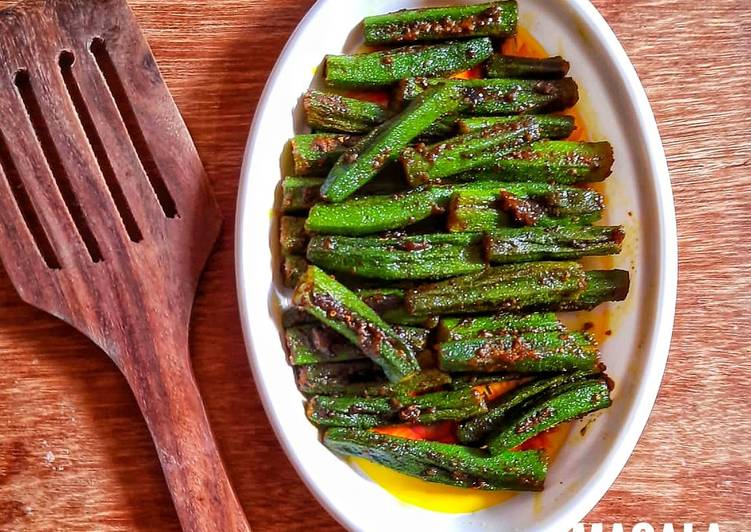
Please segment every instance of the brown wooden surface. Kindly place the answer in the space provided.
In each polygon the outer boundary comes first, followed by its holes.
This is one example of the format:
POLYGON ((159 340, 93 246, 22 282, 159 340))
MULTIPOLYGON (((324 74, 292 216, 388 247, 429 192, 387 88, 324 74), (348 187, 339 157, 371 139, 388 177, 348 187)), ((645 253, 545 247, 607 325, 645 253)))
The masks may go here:
MULTIPOLYGON (((751 528, 750 423, 747 403, 750 369, 751 285, 745 265, 751 253, 751 139, 751 99, 747 84, 751 76, 751 8, 745 0, 727 0, 710 4, 697 0, 594 0, 627 49, 650 95, 669 157, 678 212, 681 261, 679 304, 670 363, 655 411, 633 457, 609 493, 589 517, 592 522, 693 522, 704 531, 707 522, 721 522, 724 532, 751 528)), ((132 0, 132 4, 212 179, 227 225, 200 289, 191 336, 195 368, 213 426, 240 498, 256 531, 329 530, 337 527, 301 484, 271 433, 252 382, 239 326, 234 286, 232 228, 239 169, 249 123, 269 71, 294 26, 311 4, 312 0, 132 0)), ((125 382, 110 361, 93 344, 64 325, 21 303, 5 274, 0 275, 0 530, 177 530, 177 522, 145 423, 125 382)))
POLYGON ((0 109, 3 149, 0 191, 0 251, 5 269, 23 300, 69 323, 106 351, 127 379, 151 433, 184 531, 230 530, 250 531, 245 515, 223 465, 191 367, 189 349, 189 323, 198 281, 220 232, 222 220, 193 141, 158 71, 155 61, 133 15, 124 0, 61 0, 53 2, 29 0, 21 8, 0 10, 0 109), (41 253, 33 241, 46 243, 41 253))

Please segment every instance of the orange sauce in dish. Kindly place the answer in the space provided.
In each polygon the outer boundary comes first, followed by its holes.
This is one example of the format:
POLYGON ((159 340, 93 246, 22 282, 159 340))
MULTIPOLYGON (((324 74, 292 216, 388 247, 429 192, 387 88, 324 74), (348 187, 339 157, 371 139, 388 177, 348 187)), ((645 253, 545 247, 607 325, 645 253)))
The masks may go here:
MULTIPOLYGON (((516 492, 495 492, 453 487, 429 482, 405 475, 383 466, 358 458, 351 458, 352 462, 373 481, 401 501, 424 509, 451 514, 469 513, 485 509, 513 498, 516 492)), ((550 462, 554 461, 568 437, 573 423, 566 423, 538 435, 521 446, 519 450, 541 450, 550 462)), ((455 443, 453 431, 456 427, 449 423, 426 428, 404 426, 378 429, 382 432, 402 437, 455 443)), ((572 313, 576 316, 565 319, 565 324, 577 330, 586 329, 596 337, 599 342, 605 341, 609 335, 609 316, 606 310, 592 313, 572 313)), ((517 35, 505 41, 500 49, 503 54, 537 58, 549 57, 544 49, 526 29, 520 27, 517 35)), ((573 116, 576 120, 577 128, 568 139, 574 141, 589 140, 589 133, 581 114, 574 108, 561 113, 573 116)), ((460 79, 473 79, 481 77, 481 70, 474 69, 453 76, 460 79)), ((509 390, 496 389, 499 394, 509 390)), ((606 268, 607 264, 598 264, 598 267, 606 268)))

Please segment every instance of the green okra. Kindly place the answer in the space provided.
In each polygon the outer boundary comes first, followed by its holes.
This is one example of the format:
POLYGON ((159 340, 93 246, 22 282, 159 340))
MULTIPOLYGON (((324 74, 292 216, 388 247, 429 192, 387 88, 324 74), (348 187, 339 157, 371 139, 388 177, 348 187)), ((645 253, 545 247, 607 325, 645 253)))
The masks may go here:
POLYGON ((364 35, 366 44, 375 45, 442 40, 454 38, 480 37, 504 38, 516 33, 518 14, 518 7, 515 1, 499 1, 480 4, 404 10, 382 15, 371 16, 364 19, 364 35))
POLYGON ((369 428, 406 422, 410 423, 429 424, 447 420, 460 421, 488 412, 484 395, 476 389, 467 388, 462 390, 434 392, 418 396, 406 397, 399 400, 387 397, 335 397, 317 396, 309 399, 306 410, 309 421, 320 427, 334 427, 369 428))
POLYGON ((533 58, 495 54, 490 58, 486 64, 486 73, 488 78, 500 78, 533 79, 541 80, 546 79, 557 79, 564 78, 568 73, 570 68, 570 64, 560 56, 544 58, 533 58))
POLYGON ((570 136, 576 128, 575 119, 571 116, 547 115, 519 115, 514 116, 474 117, 465 117, 457 121, 458 128, 460 133, 465 134, 488 129, 498 124, 507 124, 516 123, 526 120, 532 120, 536 123, 540 133, 541 138, 548 139, 564 139, 570 136))
POLYGON ((520 148, 495 159, 492 163, 474 171, 454 176, 453 180, 458 182, 475 181, 528 181, 567 184, 604 181, 611 174, 614 161, 613 147, 607 142, 579 142, 556 140, 558 141, 539 141, 520 148))
POLYGON ((367 133, 390 118, 390 112, 379 105, 375 103, 316 90, 308 90, 303 97, 303 105, 308 123, 313 130, 357 134, 367 133))
POLYGON ((286 216, 282 216, 280 220, 280 241, 282 254, 289 255, 293 254, 302 255, 306 253, 309 237, 305 229, 305 218, 301 217, 286 216))
POLYGON ((609 407, 612 403, 608 381, 604 379, 596 379, 576 382, 564 387, 554 389, 550 397, 541 401, 532 400, 532 404, 526 408, 521 408, 522 413, 516 417, 507 421, 489 441, 488 446, 492 454, 500 453, 517 447, 531 438, 562 423, 582 417, 592 412, 609 407))
POLYGON ((352 361, 299 366, 294 368, 297 386, 301 393, 308 395, 362 395, 386 385, 387 381, 381 369, 371 361, 366 359, 352 361))
POLYGON ((592 374, 587 372, 575 372, 539 379, 522 386, 503 395, 486 413, 460 423, 457 429, 457 437, 462 444, 477 444, 483 441, 501 427, 508 417, 510 413, 530 400, 558 387, 587 379, 592 374))
POLYGON ((331 272, 350 274, 366 278, 388 280, 404 280, 437 279, 478 272, 485 268, 485 264, 482 247, 484 235, 468 233, 448 234, 441 233, 410 236, 357 238, 341 236, 313 236, 307 249, 307 257, 310 262, 331 272))
MULTIPOLYGON (((402 229, 446 211, 454 194, 475 193, 480 201, 497 211, 494 204, 502 191, 521 197, 532 197, 544 202, 547 208, 556 212, 566 206, 555 202, 565 199, 578 199, 581 203, 581 208, 589 212, 602 199, 596 192, 578 189, 564 190, 542 183, 522 183, 504 184, 492 182, 480 182, 462 185, 421 187, 401 193, 354 198, 340 203, 330 204, 318 204, 311 208, 305 228, 312 233, 352 236, 363 236, 391 230, 402 229)), ((496 226, 482 226, 478 232, 486 231, 496 226)), ((451 230, 469 232, 468 228, 454 228, 451 230)))
POLYGON ((582 225, 594 223, 600 220, 604 206, 604 198, 593 190, 542 184, 537 182, 541 189, 532 189, 533 183, 525 183, 526 189, 514 188, 507 184, 502 185, 498 194, 493 194, 493 188, 479 189, 458 189, 450 201, 447 228, 450 232, 492 232, 516 225, 541 227, 582 225))
POLYGON ((499 453, 492 456, 483 450, 444 443, 406 439, 361 429, 334 428, 327 431, 324 436, 324 445, 331 450, 342 455, 360 457, 422 480, 466 488, 489 490, 511 490, 542 491, 547 471, 547 463, 540 453, 532 451, 499 453))
POLYGON ((412 350, 376 312, 362 301, 358 296, 319 268, 311 265, 298 285, 293 296, 293 303, 304 308, 311 314, 344 336, 361 349, 382 368, 390 381, 398 381, 421 370, 412 350))
MULTIPOLYGON (((285 330, 285 337, 289 363, 294 366, 356 360, 368 358, 364 352, 334 330, 322 325, 299 325, 285 330)), ((416 352, 426 349, 429 331, 427 329, 412 327, 394 327, 394 332, 408 345, 416 352)))
POLYGON ((485 241, 486 257, 491 264, 501 264, 547 260, 570 260, 588 256, 616 255, 620 253, 625 235, 623 227, 565 226, 543 228, 533 227, 499 229, 487 235, 485 241))
POLYGON ((542 332, 544 333, 508 333, 489 338, 470 339, 443 343, 438 345, 438 357, 440 369, 447 372, 511 372, 519 374, 528 374, 585 371, 594 371, 599 365, 599 349, 590 334, 583 333, 542 332))
POLYGON ((352 55, 327 55, 325 61, 325 79, 327 84, 334 87, 349 89, 367 89, 387 87, 407 78, 424 76, 433 77, 455 73, 470 69, 488 59, 493 54, 493 46, 489 38, 477 38, 463 41, 454 41, 431 45, 413 45, 376 52, 352 55))
POLYGON ((294 289, 297 285, 309 266, 307 259, 303 256, 299 255, 284 255, 282 262, 282 271, 283 283, 285 287, 294 289))
POLYGON ((408 312, 413 315, 444 315, 501 311, 513 311, 531 307, 556 304, 565 298, 580 291, 585 287, 586 276, 582 266, 575 262, 541 262, 500 266, 489 268, 480 273, 459 277, 436 283, 423 285, 406 292, 405 303, 408 312))
POLYGON ((282 201, 281 199, 282 212, 287 214, 304 213, 321 201, 320 194, 320 188, 323 182, 323 178, 305 177, 287 177, 282 180, 282 201))
POLYGON ((328 133, 309 134, 297 135, 290 141, 291 145, 295 172, 299 176, 323 175, 328 172, 339 158, 350 148, 357 144, 363 138, 359 136, 328 133))
POLYGON ((377 128, 355 146, 342 155, 329 173, 321 189, 321 194, 323 198, 333 202, 341 202, 374 178, 389 161, 395 160, 408 144, 430 126, 445 116, 453 113, 458 105, 454 89, 442 85, 424 93, 403 112, 377 128))
POLYGON ((491 338, 499 334, 520 333, 562 332, 564 327, 555 314, 551 312, 545 313, 520 314, 508 313, 503 313, 486 316, 468 317, 445 317, 440 320, 438 331, 438 339, 441 343, 480 338, 491 338))
POLYGON ((536 122, 532 117, 513 122, 496 124, 488 128, 445 140, 429 146, 419 145, 405 149, 400 157, 409 185, 415 187, 426 184, 437 184, 450 177, 492 164, 499 157, 519 149, 521 145, 537 140, 542 137, 536 122))
POLYGON ((367 289, 358 291, 358 295, 388 323, 397 325, 408 326, 417 325, 428 329, 432 329, 438 324, 438 317, 420 316, 408 314, 405 304, 405 290, 398 288, 390 288, 388 289, 367 289))
POLYGON ((620 270, 603 270, 601 271, 590 271, 586 273, 585 287, 582 291, 565 298, 550 307, 552 310, 563 311, 591 310, 603 303, 625 300, 628 295, 630 286, 630 275, 628 271, 620 270))
POLYGON ((458 110, 461 115, 487 116, 548 113, 564 110, 576 104, 579 98, 578 87, 575 81, 570 78, 558 80, 473 79, 466 80, 433 78, 411 78, 401 82, 397 94, 397 100, 403 105, 419 96, 427 89, 439 84, 446 84, 457 88, 460 101, 458 110))
POLYGON ((500 383, 514 381, 519 381, 521 385, 535 378, 533 376, 508 373, 503 373, 459 373, 452 375, 452 389, 461 389, 469 387, 481 386, 485 386, 496 383, 500 383))

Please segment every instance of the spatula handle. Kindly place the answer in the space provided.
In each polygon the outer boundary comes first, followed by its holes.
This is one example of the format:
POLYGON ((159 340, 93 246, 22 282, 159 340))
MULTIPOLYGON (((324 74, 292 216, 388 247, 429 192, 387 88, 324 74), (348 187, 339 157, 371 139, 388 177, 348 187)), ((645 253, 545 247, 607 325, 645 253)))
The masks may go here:
POLYGON ((125 364, 122 369, 132 389, 152 435, 169 489, 183 530, 187 532, 250 532, 250 527, 222 462, 192 370, 185 339, 171 346, 162 345, 158 353, 145 353, 143 357, 136 354, 134 364, 125 364))

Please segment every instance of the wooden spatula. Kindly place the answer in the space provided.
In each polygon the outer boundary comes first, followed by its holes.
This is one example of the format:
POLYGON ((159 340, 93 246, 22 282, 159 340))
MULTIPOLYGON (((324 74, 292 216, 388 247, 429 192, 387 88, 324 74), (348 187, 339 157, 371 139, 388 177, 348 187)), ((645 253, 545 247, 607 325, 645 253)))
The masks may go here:
POLYGON ((221 219, 194 144, 163 81, 152 54, 125 0, 49 0, 28 2, 0 11, 0 256, 11 280, 25 301, 69 323, 97 343, 119 367, 131 387, 149 427, 183 528, 190 531, 245 531, 250 529, 220 458, 192 371, 188 348, 188 329, 197 283, 220 230, 221 219))

